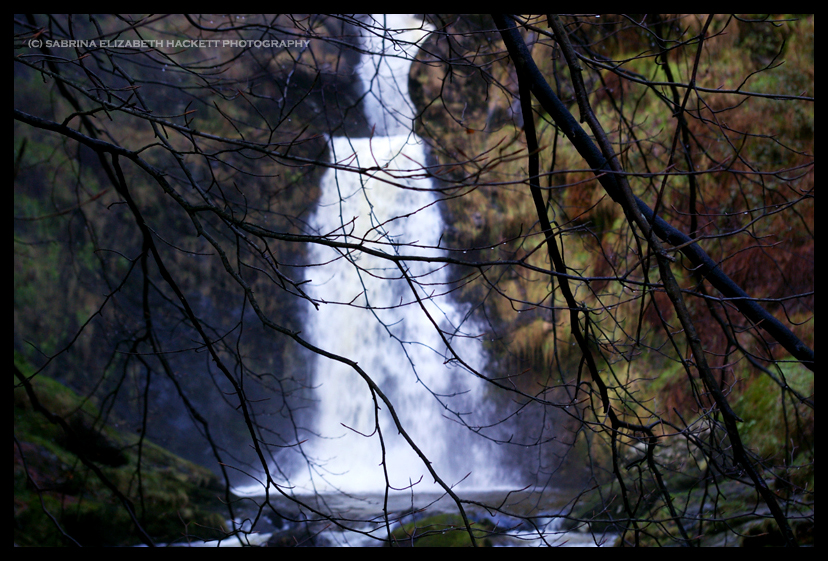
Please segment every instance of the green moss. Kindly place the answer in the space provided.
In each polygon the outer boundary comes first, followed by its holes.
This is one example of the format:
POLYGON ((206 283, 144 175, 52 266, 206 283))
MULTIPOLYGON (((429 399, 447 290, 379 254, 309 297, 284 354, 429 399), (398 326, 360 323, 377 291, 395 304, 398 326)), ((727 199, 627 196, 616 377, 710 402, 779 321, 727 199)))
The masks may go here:
MULTIPOLYGON (((131 500, 142 526, 153 539, 164 542, 179 540, 186 534, 193 539, 223 537, 225 529, 220 498, 223 488, 209 470, 182 459, 146 440, 143 446, 139 492, 137 457, 138 437, 93 424, 100 415, 95 405, 54 380, 39 375, 29 380, 42 407, 66 420, 71 427, 85 426, 85 438, 120 454, 124 463, 109 461, 89 447, 76 448, 60 426, 50 422, 34 407, 15 377, 14 402, 14 433, 15 437, 14 470, 14 542, 23 546, 52 546, 73 544, 69 537, 83 545, 127 545, 140 543, 135 526, 126 508, 89 467, 84 465, 73 450, 90 458, 119 490, 131 500)), ((34 371, 16 356, 15 364, 28 378, 34 371)))
MULTIPOLYGON (((456 514, 438 514, 405 525, 392 533, 392 539, 396 541, 396 545, 420 547, 472 547, 471 539, 461 517, 456 514)), ((487 520, 471 522, 472 529, 477 545, 490 546, 491 542, 487 537, 494 529, 494 524, 487 520)))
MULTIPOLYGON (((761 456, 781 462, 784 451, 792 445, 789 441, 801 443, 802 439, 813 439, 814 418, 812 409, 801 407, 797 411, 790 400, 790 396, 785 397, 788 401, 783 408, 781 387, 766 374, 760 373, 751 376, 742 383, 743 389, 739 394, 733 405, 736 412, 744 421, 740 428, 744 438, 761 456)), ((790 386, 805 396, 813 395, 813 375, 797 365, 782 366, 784 378, 790 386)))

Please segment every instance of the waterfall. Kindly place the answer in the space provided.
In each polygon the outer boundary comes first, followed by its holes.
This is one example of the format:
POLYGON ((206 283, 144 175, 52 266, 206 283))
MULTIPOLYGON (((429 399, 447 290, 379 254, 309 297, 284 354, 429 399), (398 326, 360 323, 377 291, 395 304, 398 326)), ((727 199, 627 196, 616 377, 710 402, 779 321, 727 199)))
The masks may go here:
MULTIPOLYGON (((491 486, 497 470, 497 450, 460 423, 476 426, 487 419, 484 382, 451 360, 443 341, 415 298, 411 288, 394 262, 357 251, 336 251, 320 244, 310 248, 309 293, 324 303, 308 312, 304 333, 315 346, 355 361, 391 400, 403 426, 447 484, 454 485, 470 473, 460 488, 491 486)), ((311 224, 318 232, 389 254, 435 256, 445 255, 439 248, 443 224, 432 182, 422 174, 426 159, 422 140, 411 132, 415 111, 408 93, 408 75, 417 43, 427 35, 420 20, 407 16, 373 16, 382 27, 364 41, 366 52, 357 71, 365 93, 364 110, 374 133, 371 138, 330 138, 332 161, 362 168, 379 168, 374 177, 330 169, 321 180, 321 198, 311 224), (383 35, 389 30, 407 29, 393 38, 410 43, 403 49, 383 35)), ((315 415, 313 433, 302 447, 310 461, 302 474, 294 474, 289 482, 298 490, 337 488, 351 492, 383 491, 386 482, 382 470, 382 446, 375 428, 375 403, 366 382, 348 365, 317 355, 314 366, 315 415)), ((446 294, 447 270, 439 264, 409 261, 404 265, 432 319, 443 329, 462 357, 478 370, 485 364, 479 340, 461 334, 474 335, 474 327, 464 322, 462 310, 446 294)), ((422 479, 415 490, 439 491, 423 463, 399 434, 384 403, 379 402, 379 418, 391 487, 403 488, 422 479)))

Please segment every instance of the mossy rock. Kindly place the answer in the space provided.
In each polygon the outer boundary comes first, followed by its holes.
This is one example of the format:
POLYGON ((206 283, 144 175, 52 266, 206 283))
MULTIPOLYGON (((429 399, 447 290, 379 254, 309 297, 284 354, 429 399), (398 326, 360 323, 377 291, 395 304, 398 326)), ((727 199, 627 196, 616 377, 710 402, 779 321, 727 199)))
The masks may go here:
MULTIPOLYGON (((38 375, 28 380, 42 408, 64 419, 69 430, 50 421, 36 409, 16 376, 14 394, 14 543, 23 546, 42 546, 79 545, 100 546, 131 545, 140 543, 136 526, 125 505, 80 457, 95 466, 132 504, 132 508, 143 529, 157 542, 170 542, 191 539, 214 539, 226 536, 224 509, 220 497, 224 489, 211 471, 181 458, 144 439, 140 475, 142 490, 138 492, 138 436, 119 432, 94 420, 101 418, 95 406, 58 382, 38 375)), ((30 378, 33 372, 25 363, 16 359, 14 363, 25 377, 30 378)))
MULTIPOLYGON (((472 547, 472 542, 461 516, 457 514, 439 514, 431 516, 406 524, 392 533, 393 545, 407 547, 472 547)), ((492 546, 490 536, 495 528, 494 524, 486 518, 478 521, 469 521, 478 546, 492 546)))

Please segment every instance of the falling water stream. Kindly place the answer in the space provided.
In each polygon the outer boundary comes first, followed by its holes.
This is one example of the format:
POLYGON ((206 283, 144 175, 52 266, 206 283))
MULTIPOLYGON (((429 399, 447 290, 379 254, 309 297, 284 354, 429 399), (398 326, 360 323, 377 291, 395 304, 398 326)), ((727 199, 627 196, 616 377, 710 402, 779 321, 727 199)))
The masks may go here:
MULTIPOLYGON (((311 262, 324 265, 308 270, 313 296, 326 302, 308 313, 305 332, 316 346, 355 361, 390 399, 404 429, 448 484, 478 487, 493 485, 497 463, 495 451, 466 427, 486 421, 485 383, 454 362, 434 323, 440 327, 465 361, 478 370, 484 362, 479 342, 473 338, 474 327, 463 319, 462 310, 447 296, 438 296, 447 290, 448 271, 440 264, 405 260, 403 269, 414 284, 405 279, 394 261, 359 251, 338 250, 316 244, 310 251, 311 262)), ((373 177, 331 168, 322 178, 320 202, 312 223, 318 231, 338 241, 360 244, 388 255, 444 256, 438 247, 444 226, 431 180, 423 176, 426 157, 422 140, 411 131, 415 111, 408 93, 408 78, 412 59, 427 32, 417 18, 396 15, 374 17, 381 26, 363 40, 366 52, 357 71, 364 91, 363 109, 374 134, 368 138, 333 137, 330 142, 332 160, 353 167, 376 169, 373 177), (404 30, 389 40, 388 30, 404 30)), ((403 489, 420 480, 419 489, 431 488, 433 482, 424 463, 395 427, 386 403, 377 402, 360 374, 348 365, 321 356, 316 359, 314 380, 318 400, 315 433, 304 448, 312 461, 306 473, 296 475, 291 482, 301 487, 313 481, 313 489, 332 487, 352 492, 375 492, 385 490, 384 464, 392 488, 403 489), (376 410, 378 406, 380 435, 377 431, 376 410)))

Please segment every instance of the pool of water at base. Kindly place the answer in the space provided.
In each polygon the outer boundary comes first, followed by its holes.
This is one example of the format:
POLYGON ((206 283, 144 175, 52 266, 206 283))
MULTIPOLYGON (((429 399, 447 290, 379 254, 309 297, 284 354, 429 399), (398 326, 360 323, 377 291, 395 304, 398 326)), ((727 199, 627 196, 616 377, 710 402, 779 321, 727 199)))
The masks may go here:
MULTIPOLYGON (((418 492, 393 492, 386 496, 379 494, 348 495, 337 493, 298 496, 291 498, 271 494, 269 508, 266 504, 252 529, 249 521, 255 517, 265 497, 248 497, 239 502, 236 526, 245 528, 244 545, 347 547, 374 547, 387 545, 389 533, 409 524, 442 514, 460 514, 453 498, 444 493, 418 492)), ((557 546, 605 546, 614 544, 616 534, 591 533, 586 525, 575 529, 565 529, 565 519, 557 515, 566 508, 567 499, 564 494, 546 489, 542 492, 529 490, 511 491, 499 490, 463 491, 460 496, 468 518, 471 522, 493 523, 496 530, 485 538, 488 545, 514 547, 557 546)), ((234 539, 220 545, 243 545, 234 539)))

